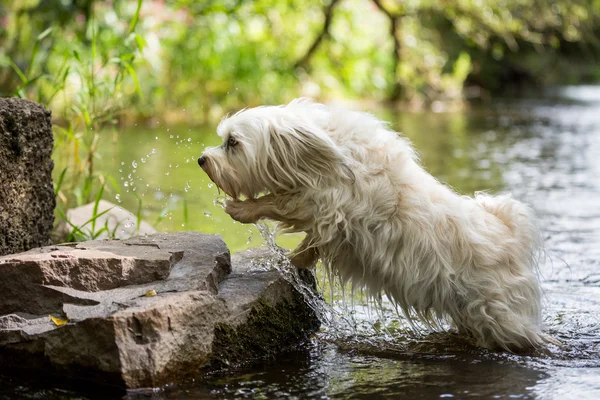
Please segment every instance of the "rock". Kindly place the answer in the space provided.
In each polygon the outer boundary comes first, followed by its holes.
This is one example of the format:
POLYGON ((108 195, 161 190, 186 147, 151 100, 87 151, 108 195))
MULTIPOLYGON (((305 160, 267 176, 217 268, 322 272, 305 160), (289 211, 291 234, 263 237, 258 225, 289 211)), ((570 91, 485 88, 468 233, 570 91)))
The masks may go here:
POLYGON ((38 104, 26 100, 14 98, 0 98, 0 255, 15 253, 49 244, 54 220, 55 199, 52 178, 53 163, 51 157, 53 146, 53 137, 50 111, 38 104))
POLYGON ((66 214, 69 224, 62 220, 57 229, 57 235, 65 239, 73 230, 74 225, 88 236, 98 239, 114 238, 119 239, 126 239, 136 235, 146 235, 158 233, 150 224, 143 220, 138 223, 136 215, 131 212, 124 209, 120 206, 104 200, 99 200, 96 212, 97 218, 93 219, 95 204, 94 202, 68 210, 66 214), (109 228, 96 236, 96 233, 105 227, 109 228))
MULTIPOLYGON (((233 271, 229 278, 222 282, 219 289, 219 296, 226 300, 230 313, 228 321, 216 325, 211 364, 213 368, 234 364, 240 360, 274 355, 279 350, 281 345, 287 346, 298 343, 320 328, 320 322, 315 313, 306 303, 302 294, 295 289, 275 270, 270 270, 269 264, 279 261, 270 248, 258 248, 235 254, 232 258, 233 271)), ((316 291, 316 282, 311 271, 305 269, 299 271, 306 286, 316 291)))
POLYGON ((15 255, 0 257, 0 366, 5 369, 43 368, 54 373, 129 388, 153 387, 179 381, 205 371, 270 355, 305 338, 319 327, 319 321, 299 293, 266 263, 273 262, 273 254, 267 249, 253 250, 234 256, 231 263, 228 249, 219 236, 188 232, 183 233, 159 234, 122 240, 99 240, 70 245, 50 246, 15 255), (50 314, 57 318, 68 322, 60 326, 50 318, 50 314))

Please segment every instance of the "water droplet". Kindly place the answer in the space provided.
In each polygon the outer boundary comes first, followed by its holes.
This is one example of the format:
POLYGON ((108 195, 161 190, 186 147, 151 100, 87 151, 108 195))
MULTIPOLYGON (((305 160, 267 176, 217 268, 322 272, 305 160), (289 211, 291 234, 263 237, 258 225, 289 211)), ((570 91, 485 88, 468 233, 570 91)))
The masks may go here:
POLYGON ((227 199, 223 196, 218 196, 213 202, 214 205, 223 208, 225 208, 226 200, 227 199))
POLYGON ((133 161, 132 162, 132 166, 133 168, 137 168, 137 164, 135 160, 133 161))
POLYGON ((173 138, 175 137, 172 135, 170 135, 171 140, 173 138))
POLYGON ((125 163, 123 162, 121 162, 121 165, 125 165, 125 163))
POLYGON ((124 182, 124 186, 127 187, 129 186, 129 184, 126 180, 126 182, 124 182))
POLYGON ((160 138, 157 136, 154 138, 157 140, 160 138))
POLYGON ((134 226, 134 223, 131 221, 126 221, 124 225, 125 228, 130 228, 134 226))
POLYGON ((115 197, 116 201, 119 203, 121 203, 122 199, 121 201, 120 194, 116 194, 115 197))
POLYGON ((208 212, 204 212, 204 216, 209 217, 213 216, 212 215, 212 213, 208 212))
POLYGON ((213 183, 209 183, 208 186, 208 188, 211 188, 215 185, 213 183))
POLYGON ((155 154, 157 151, 154 147, 151 152, 153 154, 155 154))
POLYGON ((146 158, 143 157, 139 160, 143 163, 146 163, 146 158))
POLYGON ((188 142, 192 142, 190 141, 193 139, 189 138, 187 140, 188 142))
POLYGON ((169 172, 167 172, 164 174, 168 176, 169 174, 169 172))

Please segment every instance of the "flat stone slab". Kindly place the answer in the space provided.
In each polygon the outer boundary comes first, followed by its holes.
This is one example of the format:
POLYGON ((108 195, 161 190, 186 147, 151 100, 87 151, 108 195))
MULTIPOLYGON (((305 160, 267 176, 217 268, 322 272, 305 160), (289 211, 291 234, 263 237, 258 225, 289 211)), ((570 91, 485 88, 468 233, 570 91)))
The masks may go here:
POLYGON ((126 240, 98 240, 69 245, 49 246, 14 255, 0 257, 0 368, 37 369, 129 388, 152 387, 179 381, 204 369, 217 368, 265 356, 305 338, 319 327, 319 322, 300 294, 275 271, 267 265, 277 259, 268 249, 253 250, 234 256, 232 265, 227 247, 219 236, 187 232, 136 237, 126 240))

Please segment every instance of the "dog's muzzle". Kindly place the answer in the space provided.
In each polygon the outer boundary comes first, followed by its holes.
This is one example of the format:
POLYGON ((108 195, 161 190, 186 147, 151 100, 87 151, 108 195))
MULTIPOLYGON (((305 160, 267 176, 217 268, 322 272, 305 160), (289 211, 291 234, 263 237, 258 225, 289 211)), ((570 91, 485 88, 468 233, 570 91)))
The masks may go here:
POLYGON ((198 163, 200 167, 204 167, 203 166, 206 162, 206 157, 202 156, 198 159, 198 163))

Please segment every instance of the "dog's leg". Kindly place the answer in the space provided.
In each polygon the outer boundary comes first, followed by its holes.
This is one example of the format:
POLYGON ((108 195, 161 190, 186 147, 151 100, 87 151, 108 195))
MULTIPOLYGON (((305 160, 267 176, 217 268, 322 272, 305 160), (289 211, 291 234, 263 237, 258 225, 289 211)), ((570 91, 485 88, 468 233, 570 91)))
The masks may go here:
POLYGON ((235 200, 231 200, 227 202, 225 210, 234 220, 244 223, 254 223, 263 218, 271 219, 282 222, 289 226, 293 226, 298 227, 306 224, 310 221, 311 217, 305 208, 299 207, 298 200, 294 195, 281 195, 275 196, 270 194, 256 199, 250 199, 243 201, 235 200))
POLYGON ((304 269, 312 267, 315 265, 318 259, 319 255, 317 248, 311 245, 313 241, 310 234, 307 235, 294 251, 291 254, 291 258, 290 260, 294 266, 295 266, 299 269, 304 269))

